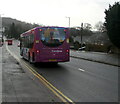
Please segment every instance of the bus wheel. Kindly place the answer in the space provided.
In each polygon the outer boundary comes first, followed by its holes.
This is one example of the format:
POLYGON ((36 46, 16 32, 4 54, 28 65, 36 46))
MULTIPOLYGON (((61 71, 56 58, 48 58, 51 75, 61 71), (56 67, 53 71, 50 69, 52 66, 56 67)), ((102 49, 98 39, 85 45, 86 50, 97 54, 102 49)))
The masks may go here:
POLYGON ((35 55, 33 51, 32 56, 32 60, 34 63, 35 59, 35 55))
POLYGON ((55 65, 59 64, 57 63, 59 62, 54 62, 55 65))
POLYGON ((34 53, 33 51, 32 56, 29 56, 29 62, 30 64, 34 63, 35 59, 34 53))
POLYGON ((51 62, 52 65, 58 65, 58 62, 51 62))

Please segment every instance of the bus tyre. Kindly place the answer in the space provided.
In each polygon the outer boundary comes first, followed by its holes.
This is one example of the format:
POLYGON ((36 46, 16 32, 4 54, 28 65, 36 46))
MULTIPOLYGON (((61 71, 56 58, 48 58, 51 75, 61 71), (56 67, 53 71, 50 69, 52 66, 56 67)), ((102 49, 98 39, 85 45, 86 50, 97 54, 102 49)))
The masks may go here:
POLYGON ((58 65, 58 62, 53 63, 56 65, 58 65))
POLYGON ((29 62, 30 64, 34 63, 34 57, 35 57, 33 52, 31 57, 29 54, 29 62))
POLYGON ((35 55, 33 51, 32 56, 32 60, 34 63, 35 59, 35 55))
POLYGON ((58 62, 52 62, 51 64, 56 66, 57 64, 58 66, 58 62))

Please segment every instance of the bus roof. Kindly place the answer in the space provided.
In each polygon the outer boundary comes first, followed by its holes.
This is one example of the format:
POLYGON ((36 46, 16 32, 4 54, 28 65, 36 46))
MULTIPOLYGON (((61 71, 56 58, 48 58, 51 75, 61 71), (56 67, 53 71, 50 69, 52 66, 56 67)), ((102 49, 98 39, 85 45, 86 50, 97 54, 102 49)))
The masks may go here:
POLYGON ((25 32, 20 35, 21 37, 27 35, 27 33, 32 32, 30 31, 35 31, 36 29, 45 28, 64 28, 69 29, 67 27, 63 27, 55 26, 39 26, 41 27, 36 27, 25 32))
POLYGON ((43 26, 39 27, 35 27, 34 29, 45 28, 66 28, 68 27, 64 27, 54 26, 43 26))

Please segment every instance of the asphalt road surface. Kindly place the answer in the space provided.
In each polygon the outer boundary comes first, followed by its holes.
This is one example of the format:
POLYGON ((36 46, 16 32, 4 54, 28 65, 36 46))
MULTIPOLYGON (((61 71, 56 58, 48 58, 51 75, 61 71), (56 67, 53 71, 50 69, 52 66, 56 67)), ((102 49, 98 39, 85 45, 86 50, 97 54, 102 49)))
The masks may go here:
MULTIPOLYGON (((46 65, 41 64, 37 65, 29 64, 30 66, 34 67, 37 72, 39 73, 45 78, 53 85, 63 93, 69 98, 73 100, 71 101, 78 102, 117 102, 118 100, 118 67, 104 64, 99 63, 75 58, 71 58, 70 61, 71 62, 62 63, 58 63, 58 65, 54 66, 48 65, 44 64, 46 65)), ((17 41, 15 41, 13 45, 9 46, 8 45, 9 50, 15 54, 18 58, 22 58, 21 57, 19 54, 19 47, 17 47, 17 41)))

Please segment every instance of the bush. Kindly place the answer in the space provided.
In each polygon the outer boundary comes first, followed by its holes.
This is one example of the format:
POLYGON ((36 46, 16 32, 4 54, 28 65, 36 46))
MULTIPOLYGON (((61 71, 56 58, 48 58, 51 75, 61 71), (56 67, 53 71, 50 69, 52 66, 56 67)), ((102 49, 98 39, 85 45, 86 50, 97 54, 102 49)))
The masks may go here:
POLYGON ((77 41, 75 42, 74 43, 74 49, 77 50, 79 49, 80 45, 78 41, 77 41))
POLYGON ((114 6, 109 5, 109 9, 107 10, 105 10, 106 17, 105 18, 105 24, 107 31, 107 33, 112 43, 119 48, 120 48, 120 3, 118 2, 113 5, 114 6))
POLYGON ((116 46, 112 45, 108 44, 110 45, 106 44, 106 45, 92 44, 86 44, 86 51, 90 51, 101 52, 112 53, 116 53, 116 54, 120 53, 120 51, 116 46))

